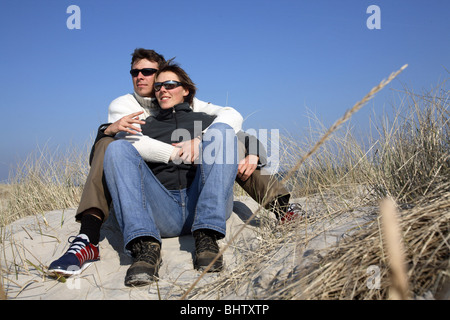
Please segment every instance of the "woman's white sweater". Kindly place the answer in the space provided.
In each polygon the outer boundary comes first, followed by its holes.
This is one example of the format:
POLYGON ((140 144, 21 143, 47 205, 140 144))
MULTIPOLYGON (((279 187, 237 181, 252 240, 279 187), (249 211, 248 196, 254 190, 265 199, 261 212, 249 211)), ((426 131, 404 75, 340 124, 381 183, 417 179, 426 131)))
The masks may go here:
MULTIPOLYGON (((134 92, 133 94, 127 94, 117 98, 111 102, 108 112, 108 122, 112 123, 127 115, 135 112, 144 111, 139 119, 145 120, 148 116, 156 114, 160 109, 157 105, 154 98, 143 97, 134 92)), ((124 132, 120 132, 114 137, 117 139, 125 139, 132 143, 144 160, 150 162, 157 162, 168 163, 174 148, 171 144, 164 143, 139 133, 135 134, 129 134, 124 132)), ((192 109, 196 112, 203 112, 216 117, 213 123, 225 123, 231 126, 236 133, 241 130, 243 121, 241 114, 231 107, 220 107, 194 98, 192 109)), ((139 124, 134 124, 134 126, 139 127, 139 124)))

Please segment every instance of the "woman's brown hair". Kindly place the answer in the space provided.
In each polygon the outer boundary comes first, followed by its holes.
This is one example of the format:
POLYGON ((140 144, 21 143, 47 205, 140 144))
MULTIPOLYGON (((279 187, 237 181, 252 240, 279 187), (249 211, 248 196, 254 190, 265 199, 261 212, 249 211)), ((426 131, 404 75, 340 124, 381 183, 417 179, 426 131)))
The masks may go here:
POLYGON ((157 78, 161 73, 166 72, 171 72, 175 73, 178 77, 180 82, 181 82, 183 87, 189 91, 189 94, 185 97, 184 102, 188 102, 191 106, 192 105, 194 97, 196 93, 197 89, 195 84, 191 79, 187 73, 177 64, 172 62, 173 61, 169 61, 166 65, 159 69, 157 73, 155 78, 157 78))

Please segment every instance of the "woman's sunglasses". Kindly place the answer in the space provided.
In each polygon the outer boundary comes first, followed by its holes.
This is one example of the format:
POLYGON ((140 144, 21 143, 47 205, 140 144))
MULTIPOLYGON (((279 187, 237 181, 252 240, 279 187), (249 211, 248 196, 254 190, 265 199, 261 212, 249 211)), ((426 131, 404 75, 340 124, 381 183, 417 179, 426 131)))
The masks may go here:
POLYGON ((157 92, 161 90, 161 89, 163 85, 166 90, 171 90, 176 88, 176 87, 184 85, 181 82, 172 80, 167 80, 169 81, 161 82, 155 82, 154 85, 155 92, 157 92))
POLYGON ((130 75, 131 73, 132 77, 137 77, 139 74, 141 72, 143 76, 150 76, 156 73, 159 70, 152 68, 145 68, 141 69, 131 69, 130 71, 130 75))

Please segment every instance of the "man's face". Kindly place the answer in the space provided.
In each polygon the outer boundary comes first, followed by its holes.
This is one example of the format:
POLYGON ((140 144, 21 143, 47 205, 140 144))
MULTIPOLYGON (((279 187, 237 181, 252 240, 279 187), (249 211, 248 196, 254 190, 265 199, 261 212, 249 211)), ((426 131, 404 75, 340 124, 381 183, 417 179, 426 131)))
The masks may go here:
MULTIPOLYGON (((141 71, 136 77, 132 76, 133 84, 135 92, 141 96, 146 97, 151 97, 153 92, 153 87, 155 74, 148 76, 144 76, 141 71)), ((151 68, 158 69, 158 63, 150 61, 146 59, 141 59, 133 64, 132 69, 138 69, 151 68)))

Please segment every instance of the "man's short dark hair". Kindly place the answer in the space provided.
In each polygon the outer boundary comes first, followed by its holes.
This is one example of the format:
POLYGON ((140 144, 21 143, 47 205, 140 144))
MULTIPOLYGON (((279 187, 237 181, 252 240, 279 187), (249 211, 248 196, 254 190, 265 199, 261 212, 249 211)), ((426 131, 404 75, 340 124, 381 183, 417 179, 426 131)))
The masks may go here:
POLYGON ((146 49, 142 48, 138 48, 136 49, 135 49, 132 55, 131 66, 136 62, 143 59, 146 59, 150 61, 155 62, 158 64, 159 68, 163 67, 166 63, 166 61, 163 55, 159 54, 153 50, 146 49))

